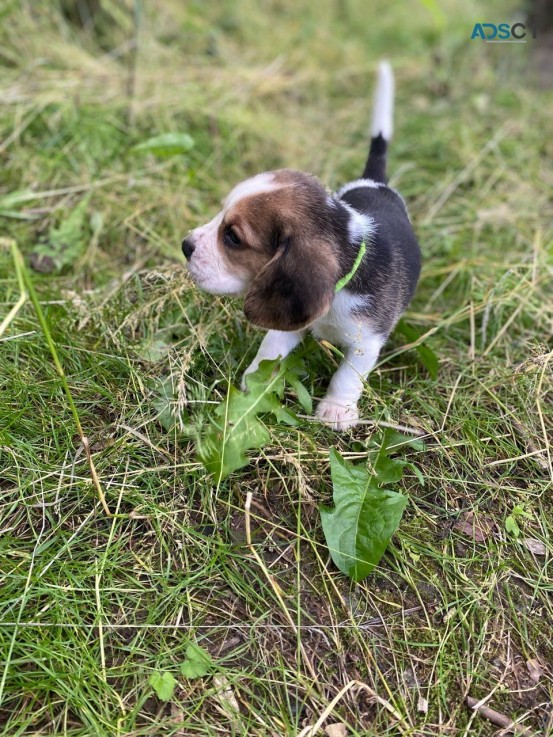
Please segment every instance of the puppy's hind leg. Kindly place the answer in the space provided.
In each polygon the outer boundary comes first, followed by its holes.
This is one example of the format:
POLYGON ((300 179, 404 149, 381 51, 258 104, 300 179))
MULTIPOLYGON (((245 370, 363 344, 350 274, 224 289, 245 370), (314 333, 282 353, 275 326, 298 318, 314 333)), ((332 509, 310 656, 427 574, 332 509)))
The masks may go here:
POLYGON ((367 327, 361 327, 358 334, 346 348, 344 358, 338 369, 333 376, 325 396, 319 403, 316 414, 321 421, 336 430, 342 431, 355 426, 360 418, 357 404, 362 392, 365 379, 374 366, 386 337, 375 333, 367 327))
POLYGON ((295 331, 285 331, 269 330, 264 337, 258 351, 256 356, 244 373, 241 382, 241 388, 243 392, 246 388, 245 380, 247 375, 256 371, 261 361, 268 359, 273 360, 280 357, 284 359, 301 341, 305 333, 305 330, 295 331))

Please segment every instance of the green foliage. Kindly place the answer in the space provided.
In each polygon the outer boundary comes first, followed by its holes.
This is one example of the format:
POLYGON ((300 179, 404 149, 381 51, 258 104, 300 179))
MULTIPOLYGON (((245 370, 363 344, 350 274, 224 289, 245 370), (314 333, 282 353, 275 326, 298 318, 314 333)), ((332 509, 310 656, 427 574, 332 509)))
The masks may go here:
MULTIPOLYGON (((37 245, 33 252, 40 257, 45 257, 51 260, 56 270, 60 271, 66 266, 72 265, 81 255, 86 245, 90 224, 87 218, 87 207, 90 196, 86 196, 69 212, 62 218, 57 226, 52 226, 49 230, 46 241, 37 245)), ((94 223, 98 228, 98 218, 94 218, 94 223)))
POLYGON ((384 485, 398 483, 401 479, 405 462, 389 457, 398 442, 417 445, 417 441, 386 431, 379 446, 370 453, 370 468, 349 463, 333 447, 330 452, 330 461, 335 509, 320 508, 323 531, 332 559, 339 569, 357 582, 366 577, 379 562, 391 537, 397 529, 408 499, 401 494, 381 487, 384 485))
POLYGON ((208 652, 195 643, 189 643, 186 649, 186 659, 181 665, 181 674, 189 679, 195 679, 207 675, 212 669, 214 664, 212 659, 208 652))
POLYGON ((293 388, 296 393, 298 401, 306 413, 310 415, 313 413, 313 401, 311 395, 302 382, 300 376, 304 371, 303 361, 299 360, 296 356, 290 356, 286 361, 286 368, 285 379, 287 383, 293 388))
POLYGON ((510 536, 517 538, 521 535, 521 530, 518 522, 524 518, 531 519, 532 515, 524 510, 523 505, 515 505, 510 515, 505 518, 505 529, 510 536))
MULTIPOLYGON (((439 367, 439 361, 437 356, 434 351, 423 343, 414 346, 421 362, 428 371, 432 379, 436 379, 439 367)), ((402 319, 396 326, 395 331, 400 333, 411 343, 416 343, 421 337, 421 333, 402 319)))
POLYGON ((155 136, 150 138, 145 141, 134 146, 132 150, 136 153, 150 153, 162 158, 166 158, 187 153, 194 145, 194 140, 189 134, 175 132, 173 133, 167 133, 155 136))
MULTIPOLYGON (((341 570, 356 581, 360 581, 368 575, 381 558, 392 535, 397 530, 407 500, 403 495, 380 487, 401 481, 404 467, 410 465, 422 484, 422 475, 415 465, 390 457, 397 446, 407 444, 419 448, 423 447, 421 442, 386 430, 380 444, 373 441, 369 453, 371 471, 348 463, 332 448, 330 458, 335 506, 334 510, 320 508, 323 529, 333 560, 341 570)), ((246 451, 262 447, 271 441, 269 432, 259 418, 259 414, 272 413, 277 421, 293 425, 298 421, 281 403, 286 379, 297 387, 305 405, 312 403, 303 396, 306 391, 299 380, 297 358, 290 356, 284 361, 262 361, 257 371, 246 377, 248 392, 244 393, 230 386, 226 401, 219 404, 210 419, 208 428, 198 443, 198 456, 206 468, 219 481, 250 462, 246 451)))
POLYGON ((174 676, 169 672, 155 672, 150 676, 149 683, 154 690, 158 698, 163 701, 169 701, 172 699, 177 682, 174 676))
POLYGON ((291 375, 296 382, 297 374, 289 369, 296 358, 291 357, 283 361, 262 361, 257 371, 246 377, 247 392, 242 392, 230 385, 226 400, 218 405, 210 419, 208 427, 198 444, 198 457, 209 472, 213 474, 217 482, 225 478, 234 471, 247 465, 249 461, 245 451, 263 447, 270 442, 270 436, 259 416, 266 413, 272 413, 277 421, 290 425, 298 424, 295 416, 281 404, 284 391, 286 377, 291 375))
MULTIPOLYGON (((186 646, 186 659, 181 665, 180 670, 182 675, 190 680, 202 677, 206 675, 212 670, 214 663, 211 657, 207 651, 195 643, 191 642, 186 646)), ((163 701, 171 701, 177 684, 177 680, 171 672, 165 671, 156 671, 149 677, 149 684, 154 690, 158 698, 163 701)))
MULTIPOLYGON (((172 377, 168 376, 157 380, 153 383, 154 395, 151 403, 156 411, 156 419, 167 432, 173 431, 177 423, 177 419, 174 412, 174 407, 176 403, 172 377)), ((151 355, 148 352, 147 357, 151 355)))

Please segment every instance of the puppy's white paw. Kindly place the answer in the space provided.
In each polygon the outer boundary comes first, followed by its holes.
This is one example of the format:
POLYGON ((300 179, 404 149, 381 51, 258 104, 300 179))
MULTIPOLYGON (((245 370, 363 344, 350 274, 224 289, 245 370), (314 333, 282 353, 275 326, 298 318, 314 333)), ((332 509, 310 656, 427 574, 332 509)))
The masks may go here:
POLYGON ((333 429, 339 431, 343 431, 356 426, 359 419, 359 412, 356 405, 347 405, 338 403, 332 399, 324 398, 319 402, 316 412, 316 415, 319 420, 333 429))

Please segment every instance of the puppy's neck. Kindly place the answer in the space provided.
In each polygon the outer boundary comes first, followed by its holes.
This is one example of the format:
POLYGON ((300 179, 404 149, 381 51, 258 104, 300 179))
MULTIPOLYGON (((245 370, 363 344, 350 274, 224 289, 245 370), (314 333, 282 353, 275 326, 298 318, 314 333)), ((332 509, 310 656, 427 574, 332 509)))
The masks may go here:
POLYGON ((334 196, 334 208, 336 216, 333 220, 334 237, 338 247, 338 254, 340 270, 339 280, 344 279, 353 269, 363 244, 369 249, 372 236, 375 229, 375 224, 373 218, 358 211, 347 203, 334 196))

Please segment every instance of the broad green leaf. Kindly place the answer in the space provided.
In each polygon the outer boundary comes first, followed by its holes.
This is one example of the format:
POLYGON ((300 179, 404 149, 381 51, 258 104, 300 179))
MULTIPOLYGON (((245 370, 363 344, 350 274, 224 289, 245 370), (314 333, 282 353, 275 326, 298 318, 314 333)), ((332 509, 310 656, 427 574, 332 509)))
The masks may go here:
POLYGON ((517 539, 520 535, 521 531, 518 525, 514 516, 508 515, 505 520, 505 528, 508 533, 517 539))
POLYGON ((287 371, 287 363, 277 360, 263 360, 256 372, 250 374, 246 377, 247 393, 238 392, 242 395, 239 403, 242 409, 250 408, 257 414, 265 412, 271 412, 278 422, 291 425, 298 425, 297 421, 294 415, 280 403, 284 393, 285 378, 287 371))
POLYGON ((379 485, 396 483, 401 480, 403 473, 405 462, 395 459, 390 458, 387 454, 385 445, 383 442, 382 449, 375 454, 369 456, 373 467, 373 483, 379 485))
POLYGON ((149 338, 143 341, 136 351, 137 355, 144 360, 149 362, 154 363, 166 358, 168 352, 171 346, 164 340, 159 338, 153 337, 154 338, 149 338))
POLYGON ((520 537, 521 530, 517 520, 523 518, 532 519, 532 514, 526 511, 523 505, 515 505, 510 515, 507 516, 505 520, 505 530, 511 535, 516 538, 520 537))
POLYGON ((372 469, 373 481, 376 485, 380 486, 397 482, 401 480, 404 467, 409 463, 390 456, 391 453, 396 453, 407 446, 420 451, 424 449, 424 444, 420 439, 405 435, 387 428, 381 437, 380 442, 374 441, 370 445, 374 448, 370 451, 369 458, 372 469))
MULTIPOLYGON (((234 471, 247 465, 249 460, 245 453, 249 450, 265 446, 270 441, 270 436, 264 425, 258 420, 255 411, 245 408, 245 413, 236 424, 225 419, 219 424, 216 418, 211 418, 209 430, 200 442, 198 449, 198 456, 208 472, 213 474, 217 482, 225 478, 234 471)), ((230 387, 226 405, 231 418, 240 405, 240 393, 235 387, 230 387)))
POLYGON ((79 258, 85 247, 88 235, 87 208, 89 199, 87 195, 62 219, 57 227, 51 227, 49 231, 47 241, 39 244, 34 248, 34 253, 39 256, 47 257, 53 260, 56 268, 60 269, 75 262, 79 258))
POLYGON ((132 150, 137 153, 151 153, 160 157, 169 157, 186 153, 194 146, 194 141, 192 137, 185 133, 172 132, 159 135, 148 139, 134 146, 132 150))
POLYGON ((87 196, 82 199, 67 215, 60 223, 57 228, 52 228, 49 233, 49 241, 55 249, 60 251, 65 248, 72 248, 82 240, 87 208, 89 197, 87 196))
POLYGON ((152 403, 157 414, 156 418, 166 431, 172 431, 175 427, 177 423, 177 418, 175 417, 174 408, 176 404, 176 400, 174 393, 173 380, 171 376, 158 380, 155 384, 155 395, 152 403))
POLYGON ((152 405, 156 412, 156 419, 163 427, 167 432, 176 433, 181 437, 194 438, 196 441, 201 431, 198 426, 190 422, 187 410, 179 406, 179 399, 177 395, 177 391, 174 385, 175 379, 172 375, 155 380, 150 385, 153 391, 152 405))
POLYGON ((513 516, 517 517, 524 517, 528 519, 532 519, 533 515, 525 510, 523 505, 515 505, 512 512, 513 516))
POLYGON ((313 410, 313 404, 312 397, 299 378, 299 373, 304 373, 303 368, 303 360, 302 360, 293 355, 286 358, 286 367, 285 380, 295 391, 299 402, 307 414, 312 414, 313 410))
POLYGON ((262 361, 258 370, 246 378, 248 392, 244 393, 231 386, 225 401, 218 405, 209 423, 209 427, 198 445, 198 457, 209 472, 213 473, 217 482, 225 478, 234 471, 245 466, 249 461, 245 451, 265 446, 271 440, 268 431, 258 418, 259 414, 272 413, 278 421, 292 425, 297 424, 295 416, 280 404, 284 390, 284 377, 286 370, 284 364, 278 361, 262 361))
MULTIPOLYGON (((418 437, 404 434, 388 428, 384 434, 384 443, 387 453, 396 453, 400 450, 406 448, 407 446, 415 450, 420 451, 425 449, 424 441, 418 437)), ((380 447, 377 440, 373 442, 375 446, 380 447)))
POLYGON ((376 458, 375 475, 361 465, 356 466, 344 460, 333 447, 330 452, 331 475, 333 486, 334 509, 320 508, 323 530, 332 559, 340 570, 357 582, 366 577, 378 563, 384 552, 391 537, 398 527, 408 499, 403 495, 377 486, 383 480, 399 480, 403 463, 387 458, 385 447, 376 458))
MULTIPOLYGON (((432 349, 422 343, 414 347, 417 352, 422 363, 428 371, 433 380, 437 377, 439 366, 439 362, 438 358, 432 349)), ((401 319, 396 326, 395 330, 403 335, 411 343, 415 342, 422 336, 415 328, 401 319)))
POLYGON ((169 701, 173 696, 177 682, 174 676, 168 672, 154 672, 150 677, 149 682, 159 699, 163 701, 169 701))
POLYGON ((181 665, 181 671, 182 675, 189 679, 193 679, 205 676, 210 672, 214 664, 212 659, 208 652, 193 642, 187 646, 186 653, 186 659, 181 665))

